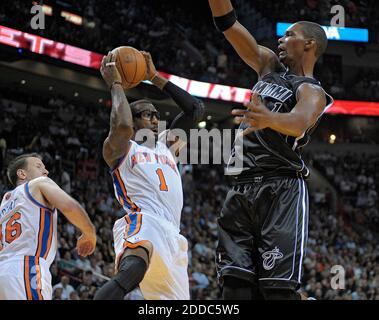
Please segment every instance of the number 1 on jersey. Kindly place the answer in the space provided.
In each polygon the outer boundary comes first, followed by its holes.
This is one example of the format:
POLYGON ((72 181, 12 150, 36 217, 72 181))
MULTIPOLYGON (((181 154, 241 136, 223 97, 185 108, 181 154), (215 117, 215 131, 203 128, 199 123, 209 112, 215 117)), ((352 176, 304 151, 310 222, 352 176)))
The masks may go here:
POLYGON ((168 187, 162 170, 163 169, 159 168, 156 171, 156 172, 159 178, 160 182, 160 190, 163 191, 168 191, 168 187))

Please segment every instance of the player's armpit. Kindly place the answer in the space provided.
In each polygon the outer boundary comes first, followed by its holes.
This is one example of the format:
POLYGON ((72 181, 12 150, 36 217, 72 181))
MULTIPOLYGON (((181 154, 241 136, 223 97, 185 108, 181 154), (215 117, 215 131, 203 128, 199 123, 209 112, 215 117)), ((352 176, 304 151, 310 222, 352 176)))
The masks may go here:
POLYGON ((103 144, 103 157, 105 161, 111 169, 115 166, 118 160, 128 152, 130 144, 130 139, 133 135, 133 131, 128 128, 124 129, 119 128, 117 132, 109 135, 105 140, 103 144))

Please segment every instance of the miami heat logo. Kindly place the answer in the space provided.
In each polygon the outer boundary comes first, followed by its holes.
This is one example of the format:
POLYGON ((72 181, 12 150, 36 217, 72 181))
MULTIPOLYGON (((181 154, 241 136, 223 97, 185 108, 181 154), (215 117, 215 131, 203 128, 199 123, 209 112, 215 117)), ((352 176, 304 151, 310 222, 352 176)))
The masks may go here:
POLYGON ((283 254, 279 251, 278 247, 275 247, 274 249, 270 251, 266 251, 266 252, 262 254, 263 259, 263 266, 265 270, 271 270, 275 265, 275 261, 279 259, 283 258, 283 254))

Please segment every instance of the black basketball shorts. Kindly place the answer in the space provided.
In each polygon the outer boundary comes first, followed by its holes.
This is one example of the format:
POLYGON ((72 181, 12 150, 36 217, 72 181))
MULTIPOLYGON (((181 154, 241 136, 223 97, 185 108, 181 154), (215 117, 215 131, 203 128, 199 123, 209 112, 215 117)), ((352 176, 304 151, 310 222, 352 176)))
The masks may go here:
POLYGON ((222 286, 224 277, 229 276, 234 277, 251 282, 253 286, 257 285, 261 288, 298 289, 302 274, 302 264, 304 257, 308 234, 308 193, 306 183, 302 178, 290 177, 271 178, 253 183, 238 184, 229 191, 220 215, 218 219, 219 239, 216 255, 217 272, 219 281, 222 286))

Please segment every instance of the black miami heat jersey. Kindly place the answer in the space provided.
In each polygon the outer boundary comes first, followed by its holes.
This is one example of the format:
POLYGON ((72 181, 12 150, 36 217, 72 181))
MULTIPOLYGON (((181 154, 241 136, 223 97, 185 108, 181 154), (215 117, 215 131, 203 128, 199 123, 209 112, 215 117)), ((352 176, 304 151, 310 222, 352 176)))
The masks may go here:
MULTIPOLYGON (((301 148, 309 142, 311 134, 319 122, 321 114, 317 121, 312 127, 307 129, 302 136, 296 138, 291 136, 287 136, 271 129, 267 128, 253 132, 243 137, 240 136, 236 138, 229 163, 226 169, 226 174, 233 175, 248 176, 263 173, 281 171, 295 171, 300 172, 305 176, 309 175, 309 171, 301 157, 301 148), (239 159, 243 167, 236 165, 239 159)), ((266 107, 273 112, 288 113, 294 108, 297 102, 296 94, 298 89, 303 83, 307 83, 321 86, 320 82, 313 78, 290 74, 287 70, 283 70, 269 73, 262 77, 253 87, 252 92, 256 92, 260 94, 266 107)), ((327 102, 324 111, 332 104, 333 98, 326 93, 327 102)), ((242 123, 239 128, 244 130, 249 125, 242 123)))

